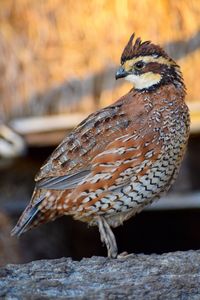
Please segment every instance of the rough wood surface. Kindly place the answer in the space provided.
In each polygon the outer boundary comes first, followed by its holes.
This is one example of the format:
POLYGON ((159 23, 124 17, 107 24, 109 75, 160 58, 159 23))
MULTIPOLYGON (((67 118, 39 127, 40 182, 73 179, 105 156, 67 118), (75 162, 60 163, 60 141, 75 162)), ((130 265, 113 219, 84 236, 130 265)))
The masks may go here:
POLYGON ((122 258, 115 260, 102 257, 95 257, 83 259, 79 262, 73 261, 69 258, 64 258, 53 260, 41 260, 22 265, 8 265, 0 270, 0 299, 32 299, 115 299, 178 299, 187 300, 196 299, 200 299, 200 251, 189 251, 185 252, 177 252, 160 255, 145 255, 141 254, 137 255, 133 254, 126 258, 122 258))

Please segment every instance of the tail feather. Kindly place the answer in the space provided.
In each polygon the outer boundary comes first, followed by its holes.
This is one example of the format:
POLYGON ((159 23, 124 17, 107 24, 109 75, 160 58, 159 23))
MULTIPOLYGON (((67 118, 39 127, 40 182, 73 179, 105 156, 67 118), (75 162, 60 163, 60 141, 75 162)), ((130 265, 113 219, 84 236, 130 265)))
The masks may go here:
POLYGON ((35 188, 32 198, 29 204, 24 211, 18 221, 16 225, 11 232, 12 237, 14 235, 19 236, 30 229, 37 226, 54 220, 59 217, 63 215, 63 199, 66 199, 68 193, 70 193, 70 190, 61 192, 56 190, 47 191, 44 189, 39 189, 35 188), (60 197, 63 195, 64 198, 60 197))
POLYGON ((13 236, 15 235, 19 237, 21 234, 28 230, 28 228, 34 221, 39 211, 40 211, 39 206, 44 199, 44 197, 41 197, 34 205, 33 207, 28 206, 25 210, 22 215, 18 221, 16 225, 11 232, 12 237, 13 236))

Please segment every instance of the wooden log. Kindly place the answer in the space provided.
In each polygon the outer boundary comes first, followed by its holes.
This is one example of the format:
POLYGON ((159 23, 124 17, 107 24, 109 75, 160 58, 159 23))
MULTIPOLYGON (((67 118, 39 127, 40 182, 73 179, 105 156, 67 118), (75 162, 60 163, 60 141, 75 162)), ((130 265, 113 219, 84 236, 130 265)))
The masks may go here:
MULTIPOLYGON (((50 146, 57 145, 61 141, 63 137, 83 120, 88 114, 75 113, 77 114, 69 114, 55 115, 39 117, 34 117, 15 119, 10 122, 9 125, 13 130, 24 137, 28 145, 33 146, 50 146)), ((188 104, 190 109, 191 115, 191 134, 196 134, 200 133, 200 102, 193 102, 188 104)))
POLYGON ((33 133, 48 132, 64 130, 71 129, 77 125, 80 121, 87 117, 87 114, 65 114, 61 115, 56 115, 37 117, 33 117, 16 119, 10 122, 10 126, 17 132, 22 135, 30 134, 33 133))
POLYGON ((0 269, 0 299, 89 299, 141 299, 149 300, 160 299, 164 300, 175 299, 199 299, 200 291, 200 251, 188 251, 186 252, 180 252, 168 253, 161 255, 154 254, 150 255, 138 254, 140 255, 133 254, 128 257, 116 259, 111 259, 103 257, 95 257, 82 259, 80 262, 65 258, 50 260, 42 260, 20 265, 8 265, 0 269))

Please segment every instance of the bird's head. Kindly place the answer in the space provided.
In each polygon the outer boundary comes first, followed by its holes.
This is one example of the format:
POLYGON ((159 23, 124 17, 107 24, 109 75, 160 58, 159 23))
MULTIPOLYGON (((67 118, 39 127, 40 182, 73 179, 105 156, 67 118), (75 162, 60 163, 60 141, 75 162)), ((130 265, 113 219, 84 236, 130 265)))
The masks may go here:
POLYGON ((157 45, 155 45, 149 41, 142 42, 140 38, 137 38, 133 44, 134 37, 133 33, 129 41, 124 50, 121 57, 121 64, 120 68, 116 71, 116 79, 124 77, 127 80, 133 83, 136 90, 153 90, 162 85, 167 84, 173 83, 177 87, 184 88, 184 85, 181 72, 179 67, 167 54, 162 48, 157 45))

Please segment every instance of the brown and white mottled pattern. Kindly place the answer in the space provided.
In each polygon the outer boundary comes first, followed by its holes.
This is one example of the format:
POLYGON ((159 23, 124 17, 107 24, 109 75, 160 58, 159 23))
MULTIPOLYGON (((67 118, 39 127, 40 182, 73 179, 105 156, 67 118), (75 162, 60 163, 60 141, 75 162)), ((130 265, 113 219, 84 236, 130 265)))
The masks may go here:
POLYGON ((139 40, 132 46, 132 39, 126 47, 122 59, 122 65, 115 78, 126 77, 136 85, 130 92, 111 105, 92 114, 70 133, 56 149, 40 170, 36 178, 36 186, 30 203, 22 215, 12 233, 19 235, 28 229, 56 218, 62 215, 71 215, 77 219, 99 227, 101 238, 106 244, 109 256, 116 257, 117 253, 116 241, 110 227, 116 227, 151 203, 169 189, 176 177, 185 151, 189 133, 189 116, 188 109, 184 101, 185 95, 185 88, 179 67, 161 48, 148 42, 143 43, 139 40))

